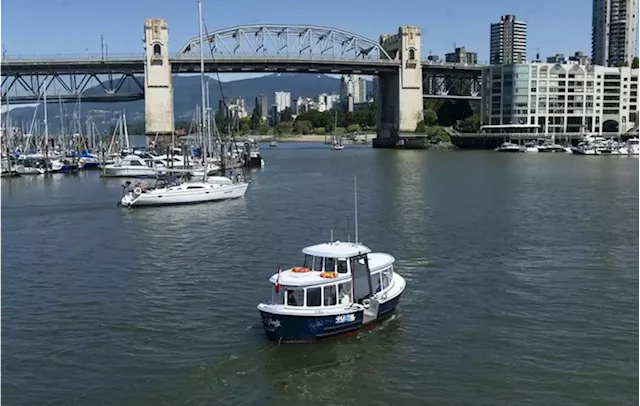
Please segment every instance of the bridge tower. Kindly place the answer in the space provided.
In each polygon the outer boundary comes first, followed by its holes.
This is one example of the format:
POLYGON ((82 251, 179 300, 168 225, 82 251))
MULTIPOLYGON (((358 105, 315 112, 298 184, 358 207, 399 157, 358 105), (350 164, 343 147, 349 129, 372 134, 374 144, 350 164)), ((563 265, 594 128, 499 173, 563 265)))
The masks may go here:
POLYGON ((380 44, 392 59, 402 61, 397 73, 389 74, 381 74, 378 79, 377 103, 377 137, 374 141, 374 147, 390 148, 401 147, 423 147, 423 140, 414 134, 417 123, 423 119, 423 96, 421 50, 421 32, 419 27, 413 26, 401 26, 397 34, 391 35, 381 35, 380 44))
POLYGON ((145 34, 144 38, 145 46, 144 90, 145 94, 145 134, 147 138, 147 145, 157 137, 157 146, 167 146, 172 142, 174 131, 174 119, 172 73, 171 65, 169 61, 168 34, 168 22, 164 19, 145 19, 145 34))

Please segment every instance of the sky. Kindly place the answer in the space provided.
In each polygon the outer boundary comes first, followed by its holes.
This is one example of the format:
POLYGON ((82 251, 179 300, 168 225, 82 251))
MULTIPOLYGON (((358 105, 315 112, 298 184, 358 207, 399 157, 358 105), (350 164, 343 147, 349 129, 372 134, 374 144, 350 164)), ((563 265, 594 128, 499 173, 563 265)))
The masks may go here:
MULTIPOLYGON (((422 28, 422 54, 424 58, 430 53, 442 55, 453 50, 454 44, 478 53, 480 62, 488 61, 490 24, 499 21, 501 14, 515 14, 518 19, 528 23, 528 59, 534 58, 538 47, 542 57, 562 53, 569 54, 580 50, 590 55, 592 0, 491 0, 487 1, 469 0, 410 0, 400 1, 366 0, 330 0, 306 2, 298 0, 203 0, 204 20, 209 32, 238 25, 263 23, 323 25, 350 31, 377 41, 381 34, 396 33, 400 25, 416 25, 422 28)), ((170 53, 175 53, 192 37, 198 35, 197 0, 111 0, 105 3, 94 0, 3 0, 2 5, 2 20, 0 41, 8 56, 28 55, 45 56, 100 54, 100 38, 102 34, 111 54, 142 53, 143 26, 145 18, 164 18, 169 21, 170 53)))

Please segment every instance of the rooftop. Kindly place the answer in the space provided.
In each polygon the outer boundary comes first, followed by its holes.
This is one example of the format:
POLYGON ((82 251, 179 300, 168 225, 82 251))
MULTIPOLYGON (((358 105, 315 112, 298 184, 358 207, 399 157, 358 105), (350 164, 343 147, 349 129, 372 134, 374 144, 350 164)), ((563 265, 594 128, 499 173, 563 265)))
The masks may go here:
POLYGON ((347 258, 371 252, 369 248, 361 244, 336 241, 335 242, 325 243, 306 247, 301 251, 305 254, 321 257, 338 258, 347 258))

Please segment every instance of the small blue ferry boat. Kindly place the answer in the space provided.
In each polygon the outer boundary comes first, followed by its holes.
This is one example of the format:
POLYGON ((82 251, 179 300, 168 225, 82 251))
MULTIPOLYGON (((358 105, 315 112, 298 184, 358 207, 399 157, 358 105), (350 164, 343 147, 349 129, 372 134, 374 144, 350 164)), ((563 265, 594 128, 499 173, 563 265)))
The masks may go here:
POLYGON ((305 256, 303 266, 279 271, 269 279, 274 286, 271 301, 267 303, 260 303, 258 307, 266 334, 269 339, 289 342, 310 341, 354 331, 394 311, 406 286, 405 279, 394 271, 394 257, 385 253, 372 253, 369 248, 361 244, 335 241, 306 247, 302 251, 305 256))

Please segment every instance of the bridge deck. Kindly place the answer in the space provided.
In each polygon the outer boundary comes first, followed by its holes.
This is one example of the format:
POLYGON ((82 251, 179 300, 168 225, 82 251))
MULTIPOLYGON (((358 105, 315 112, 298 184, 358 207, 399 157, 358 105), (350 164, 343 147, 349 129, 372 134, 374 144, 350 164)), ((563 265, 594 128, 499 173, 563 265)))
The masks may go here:
MULTIPOLYGON (((399 60, 360 60, 311 58, 237 57, 224 57, 222 58, 205 58, 205 71, 210 73, 217 72, 299 72, 339 74, 356 74, 375 75, 387 72, 396 72, 399 67, 399 60)), ((138 74, 144 72, 144 57, 111 57, 107 60, 93 57, 81 57, 65 59, 3 59, 1 63, 1 76, 22 75, 33 75, 85 73, 99 74, 118 73, 127 73, 138 74)), ((446 63, 435 63, 428 61, 423 61, 423 70, 434 71, 457 71, 480 72, 483 65, 473 65, 446 63)), ((173 73, 195 73, 200 71, 199 58, 180 58, 170 58, 173 73)))

